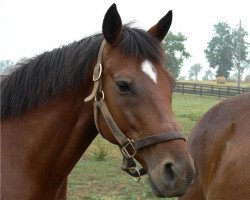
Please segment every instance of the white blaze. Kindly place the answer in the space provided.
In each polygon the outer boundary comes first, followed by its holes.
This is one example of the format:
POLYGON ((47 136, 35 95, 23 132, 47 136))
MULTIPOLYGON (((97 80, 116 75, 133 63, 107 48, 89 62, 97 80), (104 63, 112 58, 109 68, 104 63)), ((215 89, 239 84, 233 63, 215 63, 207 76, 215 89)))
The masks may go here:
POLYGON ((157 74, 156 70, 150 61, 146 60, 141 64, 141 68, 144 73, 148 76, 156 83, 157 83, 157 74))

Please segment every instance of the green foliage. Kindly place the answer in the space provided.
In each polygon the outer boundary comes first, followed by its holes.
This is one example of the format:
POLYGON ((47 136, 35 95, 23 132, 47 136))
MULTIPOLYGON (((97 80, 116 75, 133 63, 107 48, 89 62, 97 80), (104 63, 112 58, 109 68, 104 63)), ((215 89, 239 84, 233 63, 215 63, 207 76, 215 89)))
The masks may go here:
POLYGON ((188 58, 191 56, 186 50, 184 43, 187 39, 182 33, 179 33, 176 35, 171 32, 169 32, 165 38, 163 42, 164 49, 166 50, 167 56, 167 63, 166 68, 176 77, 178 77, 180 73, 180 70, 183 64, 184 59, 188 58))
POLYGON ((13 66, 14 64, 14 62, 10 60, 1 60, 0 63, 0 73, 3 73, 7 67, 8 68, 9 68, 13 66))
POLYGON ((181 76, 177 79, 180 81, 182 81, 186 80, 186 76, 181 76))
POLYGON ((250 75, 248 75, 246 76, 244 81, 250 83, 250 75))
POLYGON ((189 71, 189 79, 191 80, 193 76, 195 76, 195 80, 197 80, 197 77, 200 72, 202 68, 203 67, 199 64, 195 64, 192 66, 191 67, 189 71))
POLYGON ((211 70, 207 70, 205 73, 204 77, 202 79, 206 81, 208 80, 212 80, 214 75, 213 74, 211 70))
POLYGON ((232 33, 231 28, 227 23, 223 22, 219 22, 218 24, 214 25, 214 35, 210 42, 209 41, 208 46, 205 51, 206 57, 212 68, 217 68, 217 76, 219 77, 223 77, 221 76, 228 78, 230 70, 232 69, 233 65, 233 52, 234 50, 232 38, 232 33))
POLYGON ((19 63, 23 63, 27 61, 29 59, 25 57, 22 57, 17 63, 11 60, 0 60, 0 73, 3 74, 8 74, 14 69, 15 69, 16 66, 15 65, 19 63))
POLYGON ((93 156, 96 161, 104 161, 107 155, 107 150, 101 143, 99 139, 97 143, 97 147, 96 149, 93 153, 93 156))
POLYGON ((241 61, 244 66, 248 63, 247 56, 248 55, 247 46, 246 42, 244 41, 244 37, 247 36, 247 32, 243 28, 239 29, 233 29, 225 22, 220 22, 214 25, 214 34, 212 38, 208 43, 207 49, 204 51, 211 68, 217 69, 217 77, 224 77, 228 78, 230 72, 236 65, 239 54, 239 47, 240 47, 241 57, 241 61), (239 45, 241 41, 242 44, 241 47, 239 45), (240 37, 242 41, 239 40, 240 37))
MULTIPOLYGON (((244 70, 249 66, 250 62, 250 61, 248 58, 248 52, 249 54, 248 47, 249 43, 246 42, 245 39, 248 35, 248 33, 241 27, 237 28, 232 29, 233 41, 233 46, 235 47, 233 55, 234 69, 238 71, 238 65, 239 61, 240 63, 240 75, 242 75, 244 70)), ((236 75, 237 77, 238 73, 237 71, 237 75, 236 75)), ((240 78, 241 80, 241 77, 240 78)))

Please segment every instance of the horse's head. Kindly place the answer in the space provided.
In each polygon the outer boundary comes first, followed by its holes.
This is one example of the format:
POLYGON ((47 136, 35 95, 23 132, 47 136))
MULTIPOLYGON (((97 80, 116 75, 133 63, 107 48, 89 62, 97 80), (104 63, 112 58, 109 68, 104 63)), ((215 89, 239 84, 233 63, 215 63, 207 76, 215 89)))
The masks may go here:
MULTIPOLYGON (((102 51, 101 61, 103 69, 101 80, 97 87, 100 95, 97 95, 96 102, 101 101, 105 102, 105 106, 98 104, 96 113, 98 113, 97 120, 97 125, 100 131, 106 139, 113 143, 118 144, 121 148, 125 146, 122 150, 126 157, 133 156, 138 160, 147 172, 149 176, 150 183, 156 195, 161 197, 170 196, 178 196, 182 195, 193 180, 194 172, 194 168, 193 161, 189 154, 185 140, 180 135, 180 128, 173 113, 171 105, 174 80, 170 73, 164 67, 164 60, 165 54, 160 44, 170 28, 172 17, 171 11, 147 32, 137 29, 122 27, 122 22, 115 5, 112 5, 106 14, 103 23, 103 33, 106 43, 102 51), (125 135, 125 143, 124 137, 113 132, 120 132, 125 135), (128 137, 133 142, 125 144, 128 137)), ((98 68, 96 78, 98 79, 100 72, 98 68)))

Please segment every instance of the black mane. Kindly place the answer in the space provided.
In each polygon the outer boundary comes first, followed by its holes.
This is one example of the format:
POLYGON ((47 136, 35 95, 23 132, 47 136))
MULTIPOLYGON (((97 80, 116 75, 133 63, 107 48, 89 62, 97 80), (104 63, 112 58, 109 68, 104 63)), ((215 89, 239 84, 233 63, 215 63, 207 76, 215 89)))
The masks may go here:
MULTIPOLYGON (((48 101, 52 98, 62 94, 68 89, 76 89, 80 87, 87 75, 89 67, 93 65, 97 57, 98 51, 103 38, 102 34, 97 34, 83 39, 77 42, 55 49, 50 52, 46 52, 31 59, 24 63, 19 63, 17 69, 1 81, 1 120, 12 116, 12 117, 20 115, 28 109, 37 105, 48 101)), ((156 62, 160 62, 164 59, 165 55, 157 40, 153 38, 146 32, 140 29, 130 28, 128 26, 124 26, 122 32, 122 38, 118 45, 127 55, 150 59, 156 62)))

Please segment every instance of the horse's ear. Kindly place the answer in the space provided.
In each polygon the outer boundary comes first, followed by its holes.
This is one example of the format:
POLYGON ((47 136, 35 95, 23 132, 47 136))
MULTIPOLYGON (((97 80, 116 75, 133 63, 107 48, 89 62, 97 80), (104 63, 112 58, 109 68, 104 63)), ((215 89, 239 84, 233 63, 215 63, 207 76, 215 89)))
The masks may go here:
POLYGON ((116 7, 116 4, 112 4, 112 6, 108 9, 106 13, 103 21, 102 30, 104 37, 107 42, 111 44, 115 43, 119 36, 122 28, 122 22, 119 14, 116 7))
POLYGON ((168 32, 172 22, 172 10, 170 10, 164 17, 160 19, 158 23, 149 29, 148 32, 150 34, 154 37, 155 37, 160 41, 162 41, 168 32))

